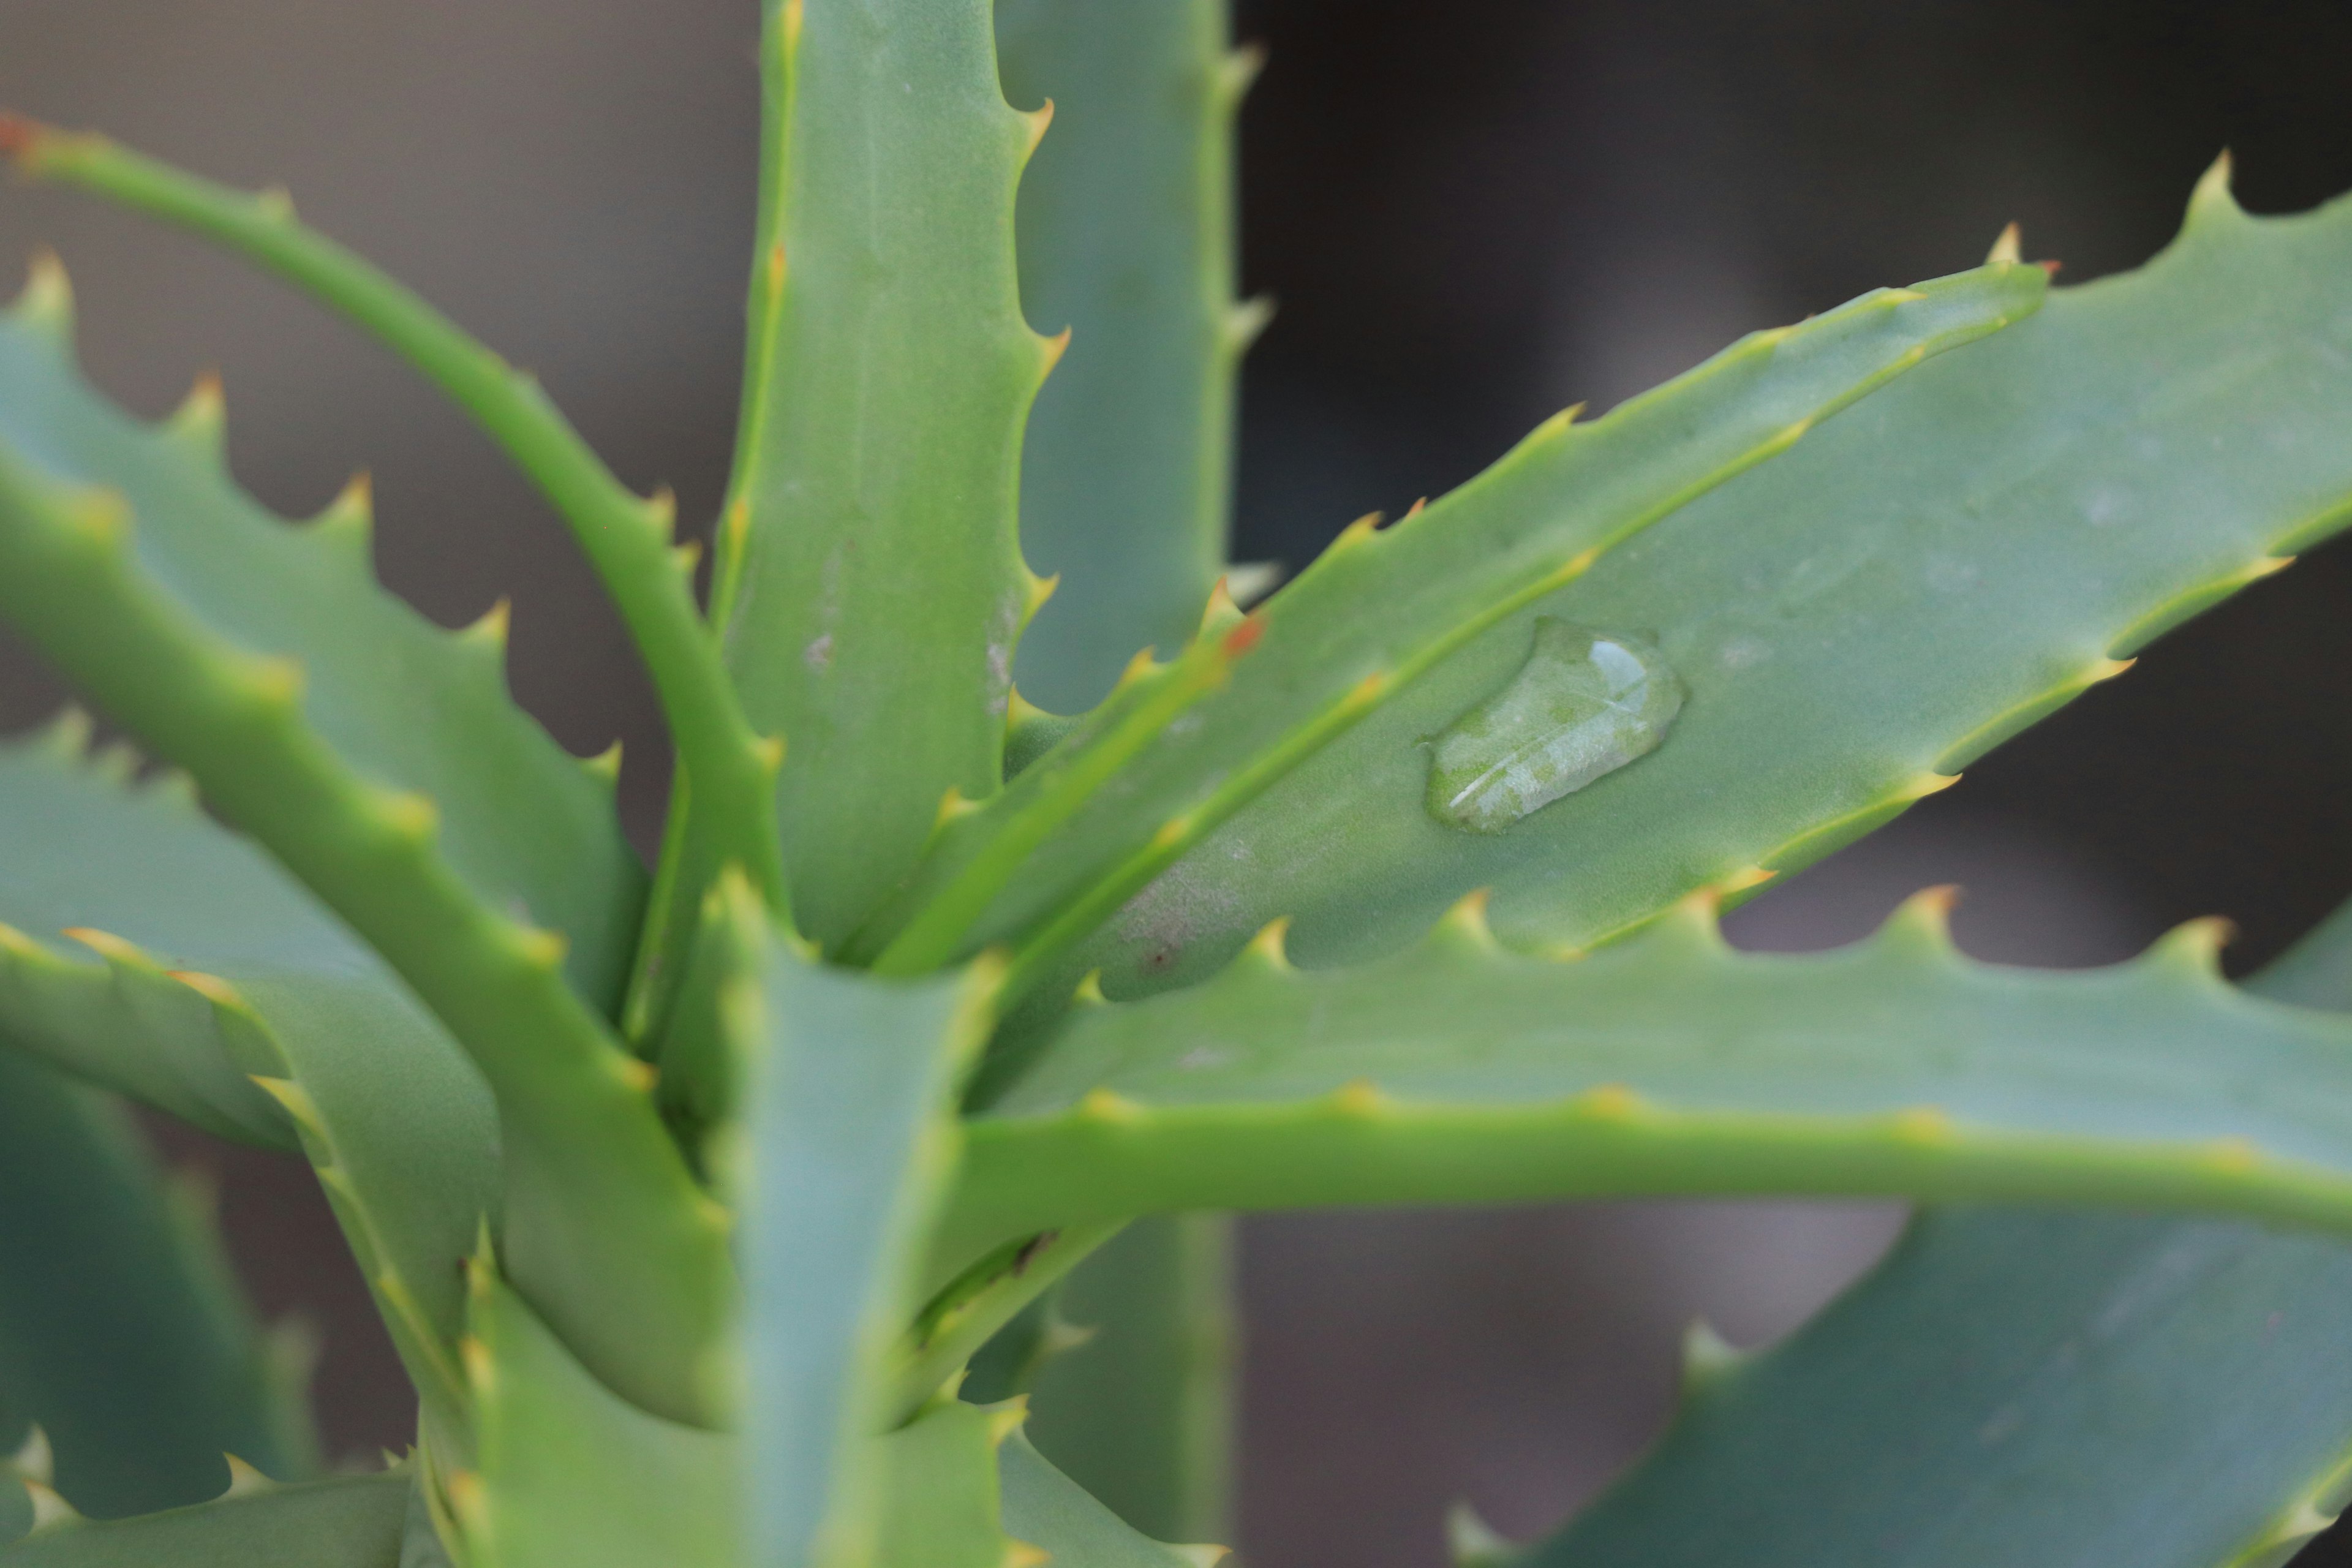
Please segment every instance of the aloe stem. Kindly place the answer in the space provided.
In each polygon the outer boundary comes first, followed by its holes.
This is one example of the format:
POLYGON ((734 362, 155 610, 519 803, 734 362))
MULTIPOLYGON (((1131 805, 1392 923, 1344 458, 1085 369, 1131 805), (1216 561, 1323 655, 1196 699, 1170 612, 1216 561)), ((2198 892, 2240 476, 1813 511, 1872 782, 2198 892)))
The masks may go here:
POLYGON ((772 908, 786 907, 779 831, 770 800, 782 747, 755 734, 744 716, 692 594, 690 563, 675 557, 670 541, 675 507, 667 492, 647 500, 630 492, 556 408, 538 382, 471 337, 422 298, 341 245, 299 224, 284 192, 247 194, 194 176, 95 135, 67 133, 12 115, 0 117, 0 150, 30 176, 89 191, 220 242, 276 273, 366 330, 435 383, 498 442, 562 516, 604 582, 646 660, 701 809, 727 827, 727 836, 772 908))

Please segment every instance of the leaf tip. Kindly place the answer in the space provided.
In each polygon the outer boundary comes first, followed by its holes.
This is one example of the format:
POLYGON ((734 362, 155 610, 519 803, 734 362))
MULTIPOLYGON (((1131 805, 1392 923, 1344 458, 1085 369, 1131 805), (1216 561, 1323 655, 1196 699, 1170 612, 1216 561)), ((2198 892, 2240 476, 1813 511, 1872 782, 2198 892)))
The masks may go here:
POLYGON ((1055 110, 1055 100, 1049 97, 1045 99, 1038 110, 1019 113, 1024 122, 1026 142, 1024 154, 1024 160, 1034 155, 1054 121, 1055 110))
POLYGON ((34 1422, 25 1439, 10 1458, 9 1463, 20 1475, 47 1484, 54 1480, 54 1457, 51 1444, 44 1427, 34 1422))
POLYGON ((2242 216, 2242 210, 2235 199, 2233 190, 2233 159, 2231 151, 2224 148, 2201 175, 2193 189, 2189 206, 2189 217, 2191 222, 2221 216, 2242 216))
POLYGON ((1985 256, 1985 266, 2021 264, 2021 228, 2016 221, 2011 221, 2000 232, 1985 256))
POLYGON ((224 1453, 223 1458, 226 1463, 229 1477, 227 1488, 220 1496, 221 1500, 243 1498, 276 1490, 278 1484, 257 1468, 233 1453, 224 1453))
POLYGON ((1720 1381, 1748 1359, 1748 1354, 1730 1343, 1703 1317, 1693 1317, 1685 1327, 1680 1345, 1682 1386, 1685 1396, 1720 1381))
POLYGON ((1251 963, 1263 969, 1286 973, 1294 969, 1286 952, 1286 934, 1292 923, 1292 917, 1285 915, 1267 921, 1251 939, 1244 950, 1244 955, 1251 963))
POLYGON ((9 310, 15 320, 60 345, 70 341, 74 324, 74 296, 68 274, 58 254, 45 246, 33 252, 26 284, 9 310))

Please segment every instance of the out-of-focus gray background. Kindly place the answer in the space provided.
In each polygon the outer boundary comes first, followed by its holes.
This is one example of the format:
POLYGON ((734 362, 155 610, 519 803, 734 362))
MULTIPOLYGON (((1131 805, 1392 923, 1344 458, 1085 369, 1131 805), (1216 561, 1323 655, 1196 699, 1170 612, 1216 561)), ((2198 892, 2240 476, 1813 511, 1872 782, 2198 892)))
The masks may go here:
MULTIPOLYGON (((1244 122, 1245 275, 1282 306, 1245 381, 1238 557, 1303 559, 1347 518, 1455 484, 1562 403, 1605 405, 1685 367, 1740 331, 1973 262, 2009 218, 2075 280, 2134 264, 2164 241, 2196 174, 2227 143, 2250 207, 2288 211, 2352 186, 2352 118, 2342 111, 2352 11, 2340 4, 1648 3, 1243 0, 1238 31, 1272 50, 1244 122)), ((373 254, 531 367, 631 481, 674 483, 689 518, 713 507, 730 432, 753 168, 752 0, 0 0, 0 101, 67 124, 97 126, 226 180, 289 185, 309 218, 373 254)), ((1877 1254, 1900 1217, 1876 1206, 1655 1204, 1492 1214, 1315 1215, 1252 1222, 1244 1245, 1248 1365, 1239 1542, 1255 1568, 1436 1564, 1443 1506, 1463 1496, 1508 1534, 1541 1530, 1638 1451, 1664 1418, 1682 1325, 1702 1311, 1736 1343, 1782 1333, 1877 1254)), ((2352 887, 2351 579, 2331 549, 2189 630, 1889 831, 1743 911, 1739 941, 1797 949, 1853 939, 1917 885, 1965 882, 1958 936, 1981 957, 2066 965, 2123 957, 2174 920, 2217 910, 2241 922, 2244 960, 2264 957, 2352 887)), ((642 842, 665 787, 659 723, 613 619, 545 510, 481 441, 388 358, 284 290, 176 236, 61 195, 0 191, 0 265, 54 243, 79 282, 88 369, 136 410, 163 413, 203 368, 226 374, 238 475, 287 512, 315 510, 359 467, 376 474, 382 574, 430 616, 456 625, 512 592, 514 689, 575 751, 627 742, 623 800, 642 842)), ((214 1167, 252 1288, 270 1311, 306 1310, 328 1329, 320 1393, 331 1441, 349 1451, 404 1438, 399 1378, 304 1173, 267 1158, 172 1136, 176 1155, 214 1167)), ((21 725, 56 702, 55 684, 14 647, 0 649, 0 722, 21 725)))

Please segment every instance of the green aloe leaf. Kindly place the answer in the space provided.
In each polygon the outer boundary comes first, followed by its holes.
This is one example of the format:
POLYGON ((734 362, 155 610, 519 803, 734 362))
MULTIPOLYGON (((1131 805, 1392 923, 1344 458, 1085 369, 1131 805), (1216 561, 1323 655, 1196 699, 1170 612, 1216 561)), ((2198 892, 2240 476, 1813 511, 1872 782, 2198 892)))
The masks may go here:
POLYGON ((1135 1528, 1155 1538, 1191 1541, 1218 1537, 1228 1530, 1234 1343, 1230 1222, 1221 1215, 1189 1214, 1149 1218, 1128 1227, 1074 1273, 1052 1302, 1068 1348, 1044 1359, 1025 1386, 1032 1405, 1024 1436, 1078 1486, 1135 1528))
MULTIPOLYGON (((13 1052, 0 1050, 0 1441, 14 1447, 38 1423, 38 1481, 58 1484, 87 1511, 109 1517, 198 1502, 221 1488, 225 1452, 289 1478, 309 1473, 317 1464, 307 1406, 307 1352, 297 1342, 257 1331, 231 1275, 204 1194, 185 1182, 166 1177, 118 1103, 13 1052)), ((0 1541, 10 1540, 31 1521, 0 1520, 0 1541)), ((1 1476, 10 1493, 0 1511, 24 1501, 22 1490, 1 1476)))
POLYGON ((277 1487, 249 1473, 217 1500, 106 1523, 63 1517, 0 1551, 4 1568, 401 1568, 403 1526, 412 1490, 411 1478, 403 1470, 277 1487))
MULTIPOLYGON (((0 1037, 74 1072, 231 1134, 309 1153, 426 1403, 445 1417, 459 1408, 451 1357, 463 1307, 456 1269, 498 1196, 495 1115, 478 1073, 384 965, 264 854, 205 816, 181 781, 129 782, 127 754, 89 761, 79 751, 88 726, 69 718, 37 739, 0 744, 0 1037)), ((274 1450, 242 1456, 268 1467, 274 1450)))
POLYGON ((455 1469, 442 1478, 472 1568, 733 1568, 741 1563, 740 1447, 732 1437, 662 1420, 619 1399, 587 1372, 520 1299, 498 1280, 491 1263, 478 1258, 470 1267, 471 1300, 466 1363, 475 1404, 478 1470, 455 1469))
POLYGON ((138 424, 90 388, 75 367, 64 274, 46 262, 15 310, 0 318, 0 441, 52 476, 118 490, 140 521, 128 544, 140 572, 213 637, 256 658, 288 660, 300 668, 299 714, 320 740, 376 786, 430 798, 439 814, 443 858, 482 901, 566 936, 566 973, 592 1005, 607 1012, 617 1005, 643 896, 643 873, 618 829, 610 779, 566 753, 513 703, 503 682, 503 612, 461 635, 439 630, 373 580, 366 491, 356 487, 312 525, 293 528, 266 512, 234 484, 226 466, 218 389, 206 384, 163 427, 138 424))
POLYGON ((719 539, 714 605, 738 689, 755 725, 789 737, 779 798, 800 928, 830 948, 863 918, 921 853, 946 793, 985 796, 998 784, 1013 651, 1037 596, 1015 540, 1022 426, 1056 346, 1030 331, 1019 310, 1013 229, 1016 184, 1046 117, 1016 114, 998 86, 990 0, 894 0, 861 6, 767 0, 765 159, 740 443, 719 539), (891 715, 891 743, 873 745, 875 713, 891 715))
MULTIPOLYGON (((1043 141, 1022 182, 1016 225, 1024 307, 1031 321, 1071 328, 1071 344, 1032 409, 1022 459, 1021 540, 1027 559, 1058 584, 1023 639, 1015 667, 1022 694, 1056 710, 1079 711, 1099 701, 1139 647, 1176 651, 1192 636, 1226 563, 1235 384, 1242 353, 1270 311, 1234 302, 1234 120, 1259 56, 1229 49, 1224 0, 999 0, 996 16, 1001 72, 1013 102, 1055 104, 1056 131, 1043 141)), ((1221 1532, 1230 1371, 1214 1330, 1227 1317, 1224 1221, 1196 1215, 1138 1226, 1085 1265, 1061 1294, 1096 1334, 1080 1359, 1045 1368, 1034 1391, 1028 1432, 1123 1516, 1159 1534, 1191 1538, 1221 1532)), ((1016 700, 1006 772, 1018 773, 1069 725, 1016 700)))
MULTIPOLYGON (((1790 1340, 1697 1381, 1663 1442, 1584 1514, 1521 1561, 1587 1568, 1613 1564, 1817 1563, 1863 1555, 1894 1568, 2004 1563, 2132 1563, 2139 1568, 2277 1568, 2352 1498, 2352 1367, 2340 1352, 2352 1318, 2352 1250, 2335 1241, 2271 1235, 2238 1224, 2084 1214, 1929 1209, 1874 1272, 1790 1340)), ((2250 991, 2300 1005, 2352 1012, 2352 905, 2249 983, 2250 991)))
POLYGON ((1266 312, 1234 303, 1233 124, 1257 57, 1228 50, 1223 0, 1136 0, 1111 6, 1074 0, 1001 0, 995 24, 1005 94, 1016 103, 1055 105, 1055 124, 1023 177, 1017 211, 1021 296, 1029 321, 1071 329, 1071 344, 1032 409, 1023 456, 1019 534, 1025 555, 1058 586, 1022 641, 1016 669, 1024 694, 1055 711, 1079 711, 1099 701, 1139 647, 1178 648, 1190 638, 1226 560, 1234 387, 1239 359, 1266 312))
POLYGON ((1227 1554, 1224 1547, 1214 1545, 1165 1545, 1139 1532, 1039 1455, 1023 1436, 1016 1433, 999 1448, 1003 1529, 1014 1538, 1045 1553, 1055 1568, 1211 1568, 1227 1554))
POLYGON ((1948 944, 1940 894, 1916 898, 1873 940, 1833 953, 1802 957, 1740 955, 1724 944, 1704 900, 1628 941, 1579 960, 1517 955, 1496 944, 1472 899, 1412 950, 1359 968, 1301 972, 1281 956, 1278 926, 1216 981, 1141 1002, 1079 1006, 1031 1068, 973 1118, 945 1258, 973 1254, 1003 1237, 1109 1214, 1369 1203, 1476 1202, 1698 1192, 1863 1193, 2192 1206, 2352 1229, 2352 1021, 2248 999, 2219 978, 2216 926, 2184 926, 2133 963, 2073 975, 1969 963, 1948 944))
POLYGON ((997 973, 992 965, 919 982, 892 982, 815 964, 781 934, 772 937, 764 974, 744 975, 720 1006, 744 1058, 747 1092, 739 1149, 718 1163, 735 1173, 743 1217, 749 1510, 762 1562, 782 1568, 864 1562, 875 1547, 884 1496, 872 1436, 890 1424, 888 1371, 903 1327, 914 1316, 924 1240, 952 1173, 960 1144, 952 1101, 990 1021, 984 1009, 997 973))
POLYGON ((1022 1415, 1018 1405, 989 1409, 948 1399, 881 1439, 869 1439, 887 1499, 873 1559, 875 1568, 1016 1568, 1043 1562, 1006 1538, 1000 1522, 998 1450, 1022 1415))
POLYGON ((1552 1568, 1709 1568, 1729 1561, 1759 1568, 1863 1562, 1899 1568, 2130 1563, 2136 1568, 2223 1568, 2279 1563, 2342 1506, 2350 1468, 2352 1367, 2342 1353, 2352 1254, 2330 1240, 2279 1237, 2239 1224, 1990 1209, 1926 1211, 1876 1272, 1783 1344, 1695 1376, 1671 1433, 1642 1464, 1557 1538, 1511 1562, 1552 1568))
POLYGON ((1600 561, 1586 577, 1496 626, 1274 788, 1129 903, 1064 968, 1053 990, 1097 967, 1113 997, 1191 982, 1212 973, 1270 919, 1295 916, 1292 946, 1303 963, 1348 963, 1401 946, 1469 889, 1493 887, 1495 927, 1511 942, 1592 946, 1706 886, 1738 891, 1799 868, 1893 817, 1990 746, 2107 677, 2161 630, 2272 571, 2342 524, 2352 503, 2352 203, 2288 218, 2252 218, 2235 206, 2220 167, 2200 187, 2177 242, 2139 271, 2058 290, 2033 319, 1904 377, 1774 461, 1705 497, 1600 561), (1688 691, 1673 730, 1657 752, 1491 837, 1443 826, 1425 810, 1432 737, 1513 679, 1542 616, 1654 641, 1688 691))
MULTIPOLYGON (((723 1217, 698 1187, 655 1111, 650 1071, 623 1050, 601 1016, 565 978, 566 939, 520 902, 495 902, 459 869, 461 841, 430 795, 388 786, 308 707, 308 662, 284 648, 260 650, 208 615, 209 601, 139 545, 146 521, 104 468, 51 471, 0 433, 0 610, 112 714, 195 779, 208 806, 264 845, 395 969, 480 1068, 498 1100, 503 1184, 499 1219, 512 1275, 603 1377, 647 1407, 682 1417, 712 1419, 721 1394, 709 1380, 707 1352, 723 1335, 730 1305, 723 1217)), ((317 1020, 326 1030, 397 1029, 404 1016, 362 1004, 343 1016, 317 1020)), ((169 518, 173 491, 142 491, 142 505, 169 518)), ((410 1031, 419 1051, 437 1050, 437 1035, 410 1031)), ((141 470, 134 452, 121 458, 134 479, 141 470)), ((288 531, 295 548, 318 546, 288 531)))
POLYGON ((1020 941, 1016 987, 1283 775, 1392 700, 1416 692, 1420 678, 1512 611, 1588 573, 1607 552, 1731 477, 1793 445, 1820 421, 1937 353, 1990 334, 2038 308, 2046 279, 2038 268, 2003 262, 1904 290, 1882 290, 1792 328, 1752 335, 1704 365, 1585 426, 1566 415, 1546 423, 1479 479, 1383 533, 1364 523, 1246 619, 1211 614, 1199 638, 1170 666, 1138 675, 987 805, 946 826, 922 876, 899 900, 899 929, 877 959, 882 970, 922 969, 980 942, 1020 941))
MULTIPOLYGON (((192 230, 269 268, 372 333, 436 384, 505 450, 569 524, 645 658, 687 772, 698 779, 704 836, 749 868, 772 903, 783 904, 780 854, 768 801, 779 747, 750 731, 692 594, 698 545, 674 546, 675 500, 666 490, 648 500, 632 494, 566 422, 534 378, 473 340, 425 301, 344 247, 299 224, 284 190, 248 194, 215 184, 92 135, 64 133, 13 115, 0 115, 0 149, 26 174, 80 187, 192 230)), ((619 962, 626 957, 627 908, 615 906, 575 962, 574 975, 608 1013, 618 1000, 619 962)), ((304 606, 319 618, 303 652, 314 654, 317 641, 353 640, 329 604, 304 606)), ((509 781, 474 759, 477 772, 457 783, 496 796, 509 781)), ((196 405, 194 426, 217 426, 217 408, 196 405)), ((495 647, 502 638, 503 611, 495 612, 487 640, 495 647)), ((588 828, 609 827, 609 814, 583 814, 588 828)), ((503 801, 511 812, 534 797, 520 790, 503 801)), ((506 824, 508 832, 533 826, 527 816, 506 824)), ((635 868, 624 849, 618 858, 625 876, 635 868)), ((428 784, 451 785, 444 769, 428 784)), ((414 726, 414 709, 393 721, 414 726)), ((282 606, 263 626, 287 618, 282 606)), ((573 869, 593 877, 594 863, 573 869)))

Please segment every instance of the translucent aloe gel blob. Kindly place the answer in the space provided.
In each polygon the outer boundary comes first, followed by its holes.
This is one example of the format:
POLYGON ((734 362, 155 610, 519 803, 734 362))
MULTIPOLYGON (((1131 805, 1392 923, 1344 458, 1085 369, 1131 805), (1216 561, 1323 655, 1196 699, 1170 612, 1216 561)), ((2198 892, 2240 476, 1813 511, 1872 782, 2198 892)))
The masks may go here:
POLYGON ((1685 689, 1656 648, 1643 639, 1539 617, 1528 658, 1507 687, 1469 710, 1433 741, 1427 808, 1439 822, 1468 832, 1499 834, 1528 815, 1636 760, 1660 745, 1684 701, 1685 689))

